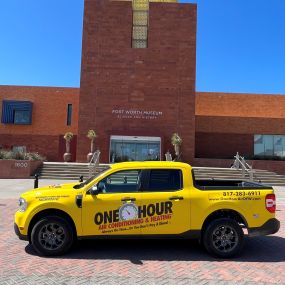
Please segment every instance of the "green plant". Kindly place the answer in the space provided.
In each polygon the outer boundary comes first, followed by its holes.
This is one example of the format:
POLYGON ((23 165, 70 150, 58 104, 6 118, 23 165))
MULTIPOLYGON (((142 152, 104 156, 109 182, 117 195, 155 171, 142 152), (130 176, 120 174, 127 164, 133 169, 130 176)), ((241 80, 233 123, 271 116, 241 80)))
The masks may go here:
POLYGON ((0 150, 0 159, 4 159, 5 155, 5 154, 4 150, 0 150))
POLYGON ((12 157, 12 159, 19 160, 30 160, 29 157, 28 153, 24 152, 13 152, 12 157))
POLYGON ((64 136, 64 139, 68 142, 70 142, 71 141, 73 137, 73 133, 71 132, 66 132, 64 136))
POLYGON ((94 140, 97 136, 95 131, 93 130, 89 130, 87 134, 87 136, 90 140, 94 140))
MULTIPOLYGON (((91 142, 90 150, 90 154, 87 155, 91 156, 94 152, 94 141, 96 137, 97 136, 95 131, 93 130, 89 130, 87 134, 87 138, 89 138, 91 142)), ((90 158, 90 156, 88 159, 89 162, 90 158)))
POLYGON ((180 147, 182 143, 182 138, 177 134, 179 133, 174 133, 171 138, 171 142, 174 147, 175 154, 176 156, 175 160, 180 159, 181 154, 180 149, 180 147))
POLYGON ((179 133, 174 133, 171 138, 171 142, 173 146, 177 146, 176 145, 180 146, 182 143, 182 138, 177 134, 179 133))
POLYGON ((6 160, 13 159, 14 159, 14 153, 12 151, 4 150, 3 153, 3 159, 8 159, 6 160))
POLYGON ((0 150, 0 160, 21 160, 40 161, 45 161, 46 159, 45 157, 41 155, 36 152, 15 152, 8 150, 0 150))
POLYGON ((46 157, 43 156, 36 152, 32 153, 34 152, 30 153, 26 153, 28 154, 29 160, 38 161, 45 161, 47 160, 46 157))

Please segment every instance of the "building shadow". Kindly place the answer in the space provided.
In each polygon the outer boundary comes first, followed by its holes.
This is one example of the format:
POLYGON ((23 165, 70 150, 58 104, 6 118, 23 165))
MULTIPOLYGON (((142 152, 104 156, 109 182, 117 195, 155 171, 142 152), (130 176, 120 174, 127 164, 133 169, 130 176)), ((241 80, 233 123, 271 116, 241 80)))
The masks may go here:
MULTIPOLYGON (((224 260, 210 257, 203 247, 198 241, 194 240, 140 240, 96 240, 80 241, 76 242, 70 252, 65 255, 55 258, 66 259, 79 259, 102 260, 106 259, 123 260, 128 260, 134 264, 143 264, 143 260, 164 261, 222 261, 224 260)), ((284 250, 285 246, 285 238, 276 236, 266 236, 264 237, 250 238, 246 237, 244 247, 240 256, 232 259, 230 261, 259 262, 285 262, 284 250)), ((36 255, 31 245, 28 245, 25 250, 27 254, 36 255)))

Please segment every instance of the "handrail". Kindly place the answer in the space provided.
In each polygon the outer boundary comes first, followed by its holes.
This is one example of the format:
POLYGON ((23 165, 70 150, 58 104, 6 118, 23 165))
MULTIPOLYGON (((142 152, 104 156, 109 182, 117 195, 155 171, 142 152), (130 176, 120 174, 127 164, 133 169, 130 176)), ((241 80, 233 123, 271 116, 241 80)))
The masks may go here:
POLYGON ((89 178, 95 174, 96 172, 96 168, 99 164, 100 151, 98 150, 96 151, 95 151, 89 163, 89 167, 88 165, 89 171, 89 178))
POLYGON ((245 161, 244 157, 240 156, 238 152, 237 153, 234 157, 235 159, 233 165, 232 164, 231 168, 240 169, 240 165, 241 166, 242 172, 242 178, 245 178, 245 173, 246 171, 249 175, 249 180, 251 181, 255 180, 253 178, 253 171, 252 166, 251 166, 245 161))

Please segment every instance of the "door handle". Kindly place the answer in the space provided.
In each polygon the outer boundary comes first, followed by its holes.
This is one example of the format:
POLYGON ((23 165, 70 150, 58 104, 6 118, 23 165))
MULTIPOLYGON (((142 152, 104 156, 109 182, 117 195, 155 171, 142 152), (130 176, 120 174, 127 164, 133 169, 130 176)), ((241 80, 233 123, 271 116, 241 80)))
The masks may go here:
POLYGON ((170 200, 182 200, 185 198, 181 196, 173 196, 168 199, 170 200))
POLYGON ((136 198, 126 197, 124 198, 122 198, 121 201, 125 202, 129 201, 133 202, 136 201, 136 198))

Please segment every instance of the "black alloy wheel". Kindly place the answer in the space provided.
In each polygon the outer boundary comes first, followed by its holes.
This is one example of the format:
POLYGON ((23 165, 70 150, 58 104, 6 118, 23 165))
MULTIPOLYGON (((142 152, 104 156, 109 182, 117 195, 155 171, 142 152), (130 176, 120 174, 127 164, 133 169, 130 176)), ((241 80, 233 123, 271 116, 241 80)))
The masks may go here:
POLYGON ((64 219, 60 217, 54 216, 49 216, 44 218, 43 218, 36 223, 33 228, 31 234, 31 241, 34 248, 38 254, 46 256, 52 256, 61 255, 68 251, 72 245, 74 238, 72 229, 69 223, 64 219))
POLYGON ((203 243, 206 249, 211 255, 222 258, 229 258, 235 256, 239 254, 242 248, 243 244, 243 240, 244 234, 242 229, 236 221, 232 219, 228 218, 221 218, 211 222, 207 227, 203 235, 203 243))

